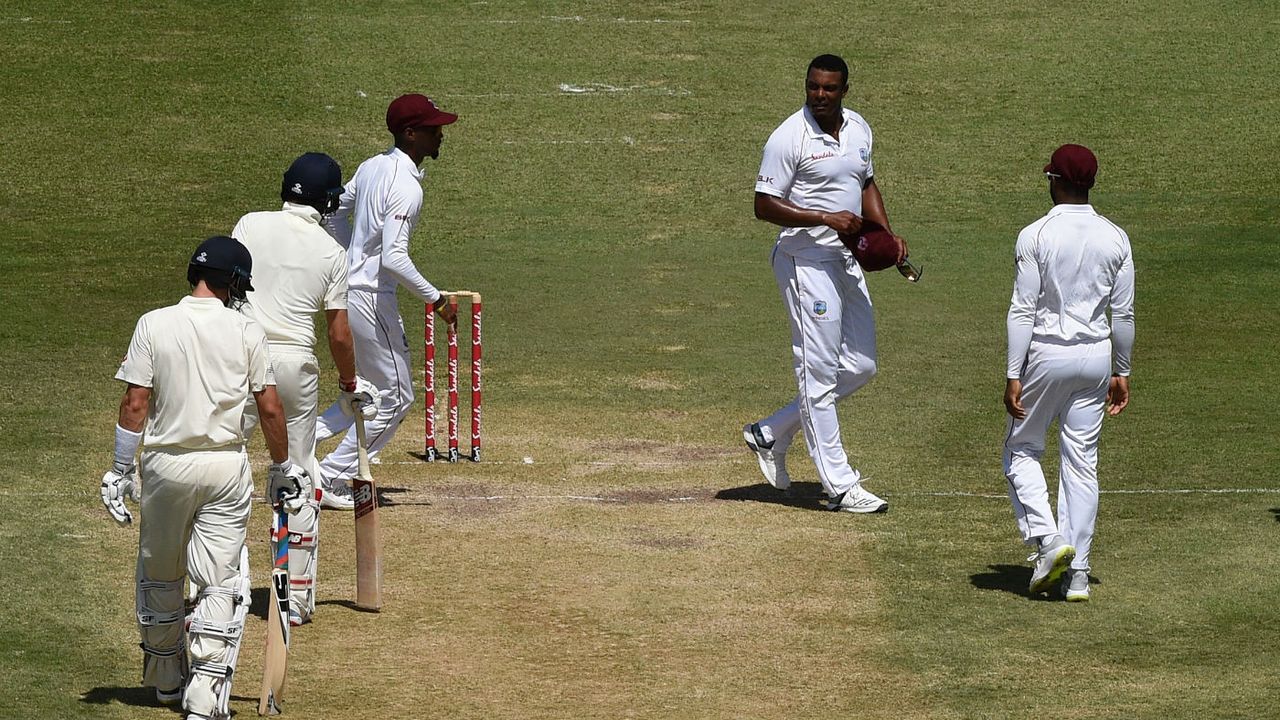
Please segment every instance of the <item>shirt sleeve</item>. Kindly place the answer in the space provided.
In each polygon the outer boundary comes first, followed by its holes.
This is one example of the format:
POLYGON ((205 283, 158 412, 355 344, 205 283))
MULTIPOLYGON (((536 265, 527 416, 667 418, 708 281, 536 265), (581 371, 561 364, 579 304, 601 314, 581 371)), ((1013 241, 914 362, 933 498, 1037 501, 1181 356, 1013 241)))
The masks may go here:
POLYGON ((1041 280, 1034 235, 1024 230, 1016 244, 1014 288, 1007 317, 1007 331, 1008 337, 1006 378, 1011 379, 1021 379, 1033 333, 1034 320, 1041 288, 1041 280))
POLYGON ((780 127, 770 137, 765 146, 762 161, 755 186, 755 191, 776 197, 785 197, 792 183, 796 166, 796 157, 794 151, 794 144, 789 134, 780 127))
POLYGON ((873 165, 874 151, 874 146, 873 135, 869 124, 864 123, 868 139, 867 148, 868 146, 868 153, 866 163, 866 168, 863 183, 864 185, 874 177, 874 169, 873 165))
POLYGON ((333 261, 328 280, 328 284, 324 299, 324 310, 342 310, 347 309, 348 277, 347 257, 345 251, 336 255, 333 261))
POLYGON ((356 180, 354 176, 345 186, 339 200, 339 206, 336 212, 324 218, 322 224, 329 233, 338 243, 342 248, 347 249, 350 245, 352 233, 350 218, 355 204, 355 186, 356 180))
POLYGON ((1131 358, 1135 335, 1134 309, 1135 289, 1135 275, 1133 259, 1126 236, 1125 248, 1126 252, 1116 278, 1111 297, 1112 344, 1113 358, 1113 373, 1128 377, 1131 369, 1131 358))
POLYGON ((248 352, 249 388, 252 393, 262 392, 266 386, 275 386, 276 382, 269 352, 265 333, 259 324, 251 320, 246 320, 244 335, 248 352))
POLYGON ((408 241, 421 208, 421 195, 411 196, 407 193, 395 192, 389 201, 382 231, 382 269, 394 276, 399 283, 426 303, 436 303, 442 294, 418 272, 408 253, 408 241))
POLYGON ((116 374, 115 379, 141 387, 152 388, 154 373, 149 328, 145 314, 137 323, 128 351, 116 374))

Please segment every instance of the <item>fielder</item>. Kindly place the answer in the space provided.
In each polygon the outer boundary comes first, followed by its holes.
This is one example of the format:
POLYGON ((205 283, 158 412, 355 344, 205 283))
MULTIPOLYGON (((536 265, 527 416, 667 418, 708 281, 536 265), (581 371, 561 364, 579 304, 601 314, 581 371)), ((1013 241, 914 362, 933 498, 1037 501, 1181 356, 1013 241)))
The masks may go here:
MULTIPOLYGON (((429 98, 414 93, 396 98, 387 109, 386 126, 394 138, 394 147, 363 162, 345 187, 331 225, 334 235, 348 251, 349 267, 348 307, 357 363, 365 377, 383 391, 375 417, 366 424, 369 454, 376 453, 391 440, 413 401, 413 382, 410 370, 409 351, 395 292, 400 284, 433 308, 449 324, 456 322, 456 313, 439 291, 420 274, 408 254, 408 243, 421 209, 423 196, 421 164, 426 157, 438 158, 444 126, 456 121, 457 115, 439 110, 429 98)), ((346 482, 357 473, 356 432, 350 428, 336 449, 320 463, 321 474, 350 495, 346 482)), ((348 429, 354 417, 337 403, 322 414, 317 434, 321 440, 348 429)))
POLYGON ((243 301, 250 286, 252 261, 248 250, 232 238, 219 236, 203 241, 193 254, 187 271, 193 292, 177 304, 142 315, 116 378, 127 384, 118 415, 113 468, 102 477, 101 496, 108 511, 120 525, 133 521, 124 497, 140 500, 141 517, 136 575, 136 608, 143 649, 143 685, 156 688, 158 701, 169 705, 182 701, 188 720, 229 717, 227 702, 249 603, 248 567, 242 558, 253 487, 241 418, 250 397, 256 403, 273 464, 269 468, 269 497, 283 497, 288 511, 295 512, 303 504, 302 487, 310 483, 305 469, 289 461, 287 433, 264 333, 256 324, 229 307, 243 301), (199 600, 184 624, 185 581, 189 573, 199 600), (140 445, 140 489, 135 478, 135 456, 140 445))
POLYGON ((1016 276, 1007 322, 1008 337, 1007 384, 1003 399, 1010 416, 1002 460, 1013 510, 1024 542, 1036 547, 1030 593, 1046 592, 1065 573, 1062 591, 1068 602, 1089 600, 1089 556, 1098 507, 1097 451, 1104 413, 1116 416, 1129 404, 1130 359, 1134 340, 1134 266, 1128 234, 1094 210, 1088 200, 1098 167, 1095 155, 1084 146, 1067 144, 1057 149, 1044 169, 1054 207, 1045 216, 1023 229, 1016 242, 1016 276), (1056 418, 1060 426, 1060 474, 1056 522, 1049 505, 1047 485, 1040 463, 1047 430, 1056 418))
MULTIPOLYGON (((791 485, 784 457, 797 432, 802 429, 831 510, 859 513, 887 512, 888 503, 863 487, 861 474, 851 467, 842 444, 835 404, 869 382, 876 372, 876 342, 872 306, 863 272, 837 235, 856 233, 864 217, 890 229, 881 194, 874 180, 871 128, 860 115, 841 106, 848 89, 848 67, 840 57, 823 54, 812 61, 807 69, 805 106, 782 122, 769 138, 755 187, 755 217, 782 226, 772 254, 773 271, 790 320, 794 366, 799 389, 798 397, 766 418, 746 426, 743 432, 748 447, 756 453, 765 479, 782 491, 791 485)), ((900 262, 906 254, 906 244, 897 238, 901 246, 900 262)))
MULTIPOLYGON (((319 513, 321 506, 350 510, 350 498, 325 492, 315 456, 319 369, 314 353, 315 335, 313 316, 323 310, 327 319, 328 345, 338 371, 339 407, 349 413, 361 404, 372 418, 377 389, 356 374, 352 337, 347 318, 347 255, 321 225, 323 217, 335 211, 343 183, 338 163, 323 153, 306 153, 295 160, 284 174, 281 190, 282 210, 250 213, 240 219, 231 234, 248 248, 256 262, 255 285, 241 311, 256 321, 266 333, 279 396, 285 412, 291 461, 307 470, 316 487, 303 487, 306 504, 290 521, 289 573, 291 593, 288 622, 295 626, 309 622, 314 612, 319 540, 319 513)), ((259 420, 252 406, 244 413, 244 435, 250 438, 259 420)))

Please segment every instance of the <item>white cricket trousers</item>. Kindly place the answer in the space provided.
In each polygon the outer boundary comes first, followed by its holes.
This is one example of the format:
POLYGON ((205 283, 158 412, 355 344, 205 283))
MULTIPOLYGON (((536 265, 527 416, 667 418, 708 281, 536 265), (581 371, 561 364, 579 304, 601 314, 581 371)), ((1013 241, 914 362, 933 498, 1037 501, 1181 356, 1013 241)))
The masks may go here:
MULTIPOLYGON (((353 337, 357 369, 361 376, 375 385, 381 393, 376 418, 365 422, 368 452, 374 453, 389 443, 409 410, 414 396, 408 344, 394 291, 375 293, 353 289, 348 291, 348 318, 353 337)), ((349 428, 338 446, 320 464, 325 483, 353 478, 357 473, 357 445, 355 428, 349 428)), ((336 402, 324 412, 320 422, 326 426, 325 437, 353 424, 354 416, 345 413, 336 402)))
POLYGON ((1061 346, 1033 341, 1022 374, 1022 403, 1028 414, 1023 420, 1009 419, 1003 457, 1003 468, 1009 483, 1008 492, 1023 541, 1029 544, 1039 537, 1060 533, 1077 551, 1071 568, 1089 571, 1089 554, 1094 533, 1099 494, 1097 454, 1111 372, 1111 341, 1061 346), (1044 451, 1046 433, 1055 419, 1059 422, 1060 459, 1057 521, 1050 509, 1047 484, 1040 462, 1044 451))
MULTIPOLYGON (((168 691, 182 685, 187 664, 183 644, 183 613, 187 575, 201 597, 194 615, 214 623, 231 623, 241 582, 241 549, 245 542, 253 486, 248 457, 242 447, 202 451, 147 450, 142 453, 139 466, 142 485, 141 514, 137 568, 139 626, 144 647, 170 654, 159 656, 148 653, 144 658, 143 684, 168 691), (142 624, 143 615, 162 618, 161 623, 142 624)), ((216 679, 210 675, 192 671, 186 685, 184 706, 188 712, 211 715, 217 705, 216 679)), ((192 633, 190 648, 191 665, 217 666, 228 662, 229 641, 217 635, 192 633)))
MULTIPOLYGON (((289 562, 291 610, 303 621, 310 619, 315 610, 315 589, 318 571, 318 545, 320 508, 315 489, 320 485, 319 464, 315 456, 319 373, 318 363, 313 353, 286 346, 270 345, 269 350, 276 380, 276 387, 286 417, 289 460, 308 471, 312 482, 301 489, 307 504, 289 518, 290 541, 289 562)), ((259 423, 256 403, 250 401, 245 408, 242 424, 246 439, 251 437, 259 423)))
POLYGON ((772 261, 775 277, 788 314, 792 340, 793 361, 799 392, 795 399, 759 423, 768 438, 774 440, 774 453, 785 452, 798 430, 802 430, 825 493, 836 498, 860 482, 861 476, 850 464, 842 443, 836 403, 865 385, 876 374, 876 344, 872 304, 861 268, 850 256, 825 260, 797 258, 774 247, 772 261))

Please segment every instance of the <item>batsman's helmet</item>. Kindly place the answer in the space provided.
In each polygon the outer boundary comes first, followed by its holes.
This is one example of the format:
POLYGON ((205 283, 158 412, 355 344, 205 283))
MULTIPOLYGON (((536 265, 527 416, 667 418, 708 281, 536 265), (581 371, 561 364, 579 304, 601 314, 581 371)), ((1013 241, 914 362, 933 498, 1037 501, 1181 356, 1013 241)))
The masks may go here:
POLYGON ((307 205, 326 215, 336 212, 343 189, 342 184, 342 174, 340 166, 333 158, 324 153, 310 152, 298 157, 284 173, 280 196, 283 201, 307 205))
POLYGON ((226 236, 215 236, 207 239, 198 246, 192 256, 188 268, 187 279, 193 287, 202 279, 213 289, 229 289, 232 305, 244 302, 247 297, 247 292, 254 289, 251 284, 252 258, 248 249, 236 239, 226 236))

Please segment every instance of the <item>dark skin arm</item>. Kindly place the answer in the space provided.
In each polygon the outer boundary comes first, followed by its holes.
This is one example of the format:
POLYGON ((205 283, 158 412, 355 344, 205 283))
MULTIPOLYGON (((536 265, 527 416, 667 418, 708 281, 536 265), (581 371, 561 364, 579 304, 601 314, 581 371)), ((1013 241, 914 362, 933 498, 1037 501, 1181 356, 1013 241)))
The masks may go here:
MULTIPOLYGON (((755 218, 784 227, 804 227, 827 226, 839 233, 847 235, 857 233, 862 226, 862 218, 848 211, 828 212, 801 208, 786 200, 764 193, 756 192, 754 203, 755 218)), ((891 231, 881 194, 872 177, 863 188, 863 216, 891 231)), ((906 242, 896 235, 900 248, 899 263, 908 254, 906 242)))
POLYGON ((267 385, 262 391, 253 393, 255 401, 257 405, 260 423, 272 462, 279 464, 288 460, 288 439, 283 409, 274 385, 267 385))

